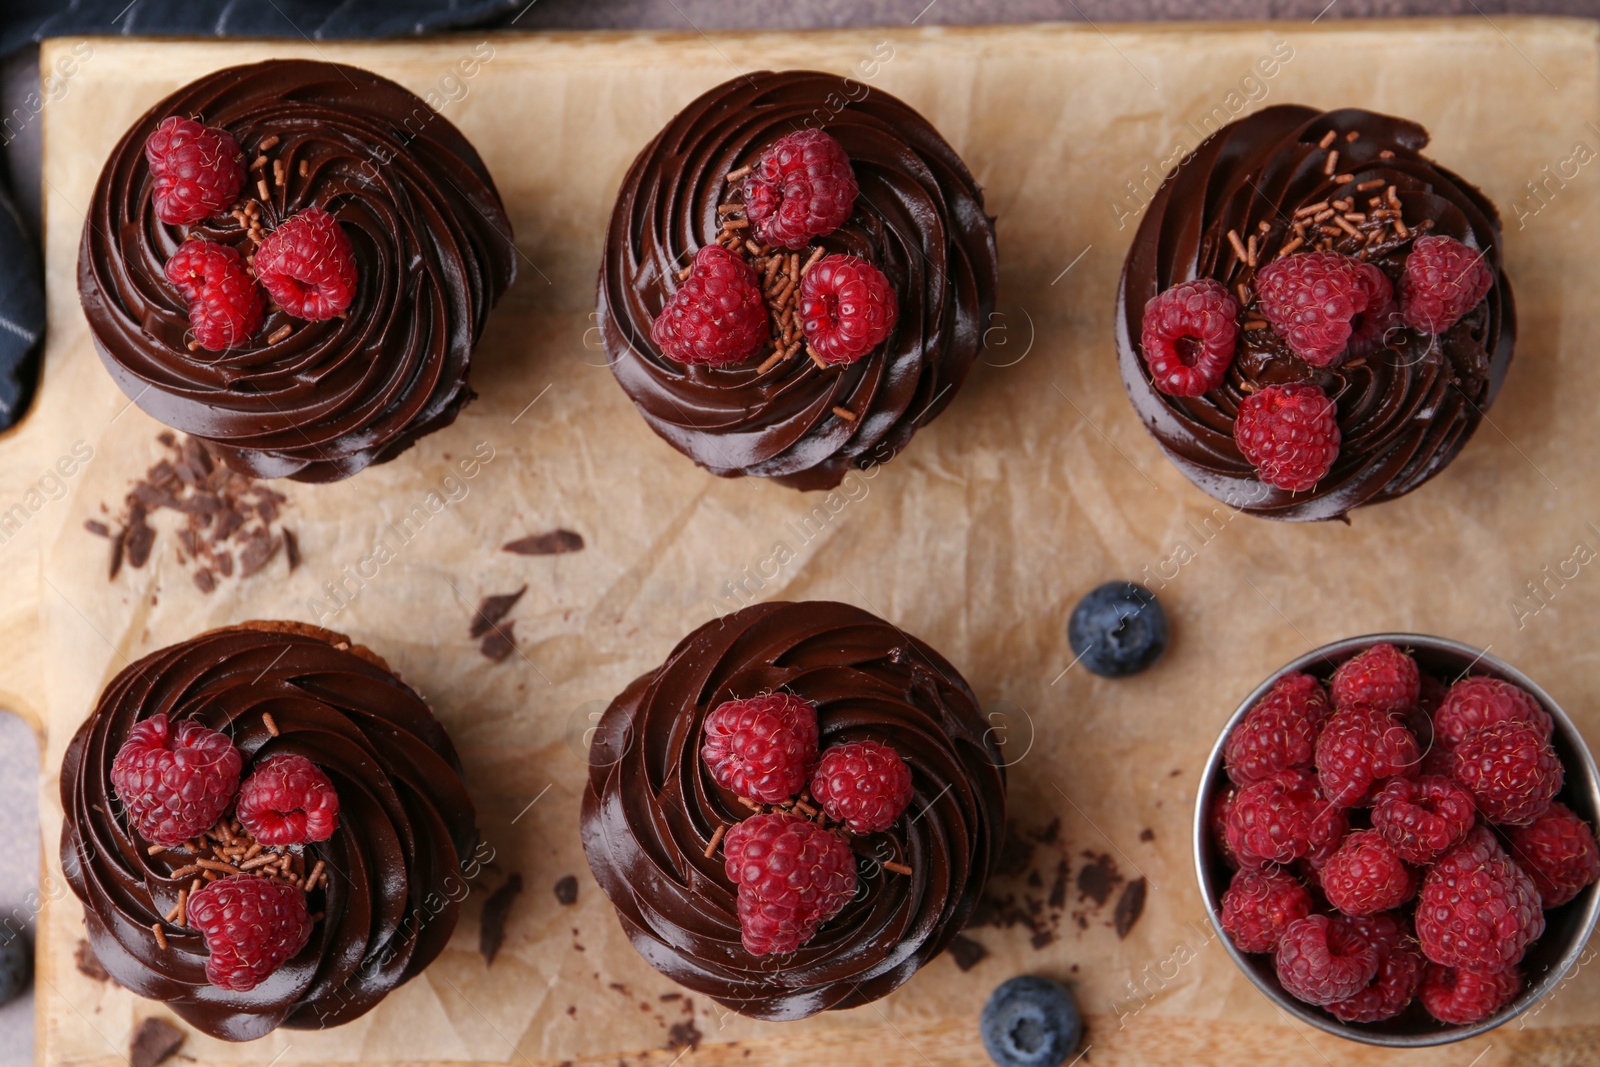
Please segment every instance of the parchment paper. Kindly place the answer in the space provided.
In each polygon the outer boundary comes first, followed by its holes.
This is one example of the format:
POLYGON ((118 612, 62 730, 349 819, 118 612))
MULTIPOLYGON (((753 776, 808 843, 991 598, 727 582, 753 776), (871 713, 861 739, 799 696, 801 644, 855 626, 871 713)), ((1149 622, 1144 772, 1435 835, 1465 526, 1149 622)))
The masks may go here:
MULTIPOLYGON (((1600 208, 1596 30, 1586 23, 1470 19, 1455 23, 1152 29, 863 30, 828 34, 496 37, 471 78, 462 74, 479 36, 393 46, 93 41, 62 95, 43 108, 51 329, 43 397, 29 433, 48 464, 84 440, 94 451, 40 511, 47 758, 42 788, 47 860, 40 1051, 49 1066, 119 1062, 134 1021, 163 1010, 73 969, 82 911, 60 882, 55 774, 63 746, 105 682, 128 661, 211 626, 275 615, 323 623, 375 648, 430 699, 461 749, 495 863, 478 881, 450 950, 363 1020, 329 1033, 283 1032, 244 1047, 191 1037, 184 1051, 204 1063, 461 1062, 981 1062, 975 1016, 994 984, 1023 970, 1071 980, 1090 1019, 1091 1062, 1231 1061, 1249 1053, 1346 1063, 1388 1058, 1293 1025, 1252 988, 1205 931, 1190 855, 1191 800, 1203 758, 1238 699, 1279 664, 1313 644, 1381 628, 1439 633, 1483 645, 1531 673, 1600 740, 1600 576, 1575 547, 1600 548, 1598 300, 1592 249, 1600 208), (284 486, 305 562, 199 593, 165 528, 149 566, 106 581, 106 543, 80 528, 158 457, 157 426, 117 391, 94 356, 73 283, 77 241, 95 174, 115 138, 150 103, 205 70, 273 55, 315 56, 367 66, 431 97, 480 149, 508 204, 522 257, 520 279, 493 316, 473 368, 480 399, 451 427, 392 463, 335 486, 284 486), (885 1002, 788 1026, 752 1024, 690 997, 700 1050, 665 1049, 690 1010, 630 948, 585 867, 576 829, 586 727, 609 699, 693 628, 742 598, 849 600, 928 640, 960 667, 1006 734, 1018 839, 1034 843, 1000 885, 1033 923, 973 930, 990 955, 966 974, 942 957, 885 1002), (1516 358, 1500 401, 1454 467, 1409 498, 1317 527, 1270 524, 1217 507, 1171 468, 1134 418, 1117 377, 1110 327, 1116 277, 1139 210, 1167 164, 1223 120, 1269 102, 1394 110, 1431 127, 1434 157, 1478 182, 1502 207, 1521 324, 1516 358), (684 102, 741 70, 794 66, 832 69, 909 100, 941 129, 982 181, 999 227, 1003 286, 986 357, 948 411, 893 462, 831 496, 705 475, 646 429, 605 369, 590 317, 603 228, 621 175, 635 153, 684 102), (1135 577, 1156 588, 1173 620, 1173 650, 1148 674, 1112 683, 1073 666, 1064 626, 1073 603, 1099 581, 1135 577), (480 596, 530 587, 512 614, 520 652, 497 666, 479 655, 467 625, 480 596), (481 901, 513 871, 526 880, 492 970, 476 953, 481 901), (502 542, 559 527, 582 534, 583 552, 532 559, 497 551, 502 542), (1120 940, 1111 919, 1124 884, 1146 878, 1145 913, 1120 940), (416 532, 374 567, 374 545, 408 515, 416 532), (559 905, 551 886, 570 873, 579 883, 576 905, 559 905), (471 480, 455 464, 475 449, 493 451, 471 480), (359 592, 338 611, 328 582, 359 592), (795 556, 772 574, 779 543, 795 556), (1059 908, 1048 899, 1066 862, 1059 908)), ((1597 968, 1586 968, 1523 1027, 1405 1062, 1569 1062, 1600 1044, 1597 968)), ((55 42, 41 60, 51 65, 76 42, 55 42)))

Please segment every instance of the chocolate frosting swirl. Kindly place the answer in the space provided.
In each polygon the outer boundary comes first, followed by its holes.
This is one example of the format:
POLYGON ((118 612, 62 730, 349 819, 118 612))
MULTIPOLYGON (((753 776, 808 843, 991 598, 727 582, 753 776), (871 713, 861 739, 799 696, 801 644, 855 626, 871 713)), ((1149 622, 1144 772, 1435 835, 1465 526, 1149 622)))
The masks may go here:
POLYGON ((464 888, 451 892, 476 841, 475 814, 451 740, 424 702, 375 655, 338 634, 295 623, 248 623, 203 634, 146 656, 118 674, 66 749, 60 781, 65 814, 60 853, 66 879, 83 903, 91 948, 110 976, 137 994, 161 1001, 202 1032, 229 1040, 254 1040, 280 1025, 307 1030, 339 1025, 368 1011, 390 990, 415 976, 442 951, 452 933, 464 888), (307 864, 326 861, 328 879, 310 893, 309 910, 322 913, 305 948, 249 993, 232 992, 208 984, 203 969, 208 954, 198 931, 165 923, 166 949, 158 946, 150 926, 171 912, 189 880, 168 875, 191 860, 183 852, 150 854, 121 813, 110 784, 110 765, 133 724, 155 714, 194 719, 231 737, 247 764, 279 753, 305 756, 330 776, 340 799, 339 827, 329 840, 304 847, 307 864), (265 725, 264 714, 273 716, 278 737, 265 725))
POLYGON ((993 220, 985 213, 980 189, 957 154, 921 115, 890 94, 826 73, 791 71, 747 74, 718 86, 691 102, 637 157, 623 183, 612 215, 598 287, 598 316, 606 355, 620 384, 652 428, 673 446, 716 475, 769 477, 802 490, 832 488, 850 468, 888 461, 951 401, 975 359, 997 295, 998 277, 993 220), (865 257, 885 273, 899 297, 899 322, 884 344, 856 363, 824 372, 802 354, 760 372, 761 356, 731 367, 685 366, 664 357, 650 339, 650 326, 676 286, 675 275, 718 231, 728 172, 754 162, 769 143, 788 133, 818 126, 841 143, 851 159, 860 189, 853 215, 840 229, 813 242, 827 251, 865 257), (840 405, 855 413, 853 422, 833 413, 840 405))
POLYGON ((79 260, 80 298, 103 361, 122 390, 156 420, 209 441, 232 468, 256 476, 326 483, 395 457, 420 437, 448 425, 474 395, 467 382, 471 354, 492 306, 514 279, 516 263, 509 221, 485 165, 461 133, 417 97, 393 82, 354 67, 302 60, 273 60, 211 73, 158 103, 125 133, 102 169, 84 229, 79 260), (271 194, 260 202, 263 230, 311 207, 334 214, 353 243, 359 278, 353 302, 342 317, 307 323, 274 308, 248 345, 226 352, 190 351, 187 304, 164 274, 165 264, 182 240, 192 236, 254 250, 245 230, 225 213, 190 226, 167 226, 155 217, 144 143, 161 120, 170 115, 191 116, 232 133, 250 162, 262 154, 283 163, 283 181, 273 181, 271 164, 251 171, 241 197, 258 198, 257 179, 266 175, 271 194), (285 325, 293 332, 272 342, 285 325))
POLYGON ((662 974, 747 1016, 777 1021, 875 1001, 904 983, 963 928, 998 858, 1005 817, 1005 772, 970 688, 950 664, 929 647, 862 609, 831 602, 773 603, 751 606, 701 627, 680 642, 662 665, 633 682, 607 709, 590 748, 590 777, 582 808, 582 836, 589 863, 636 949, 662 974), (905 815, 888 833, 856 836, 858 895, 807 944, 787 956, 752 956, 741 945, 736 885, 725 875, 723 854, 704 854, 716 828, 733 824, 751 813, 712 781, 700 757, 704 717, 721 702, 781 689, 817 705, 822 746, 871 739, 891 744, 912 767, 915 795, 905 815), (884 871, 884 860, 908 865, 910 876, 884 871))
MULTIPOLYGON (((1337 519, 1354 507, 1389 500, 1411 491, 1443 469, 1465 445, 1497 393, 1512 358, 1516 321, 1512 291, 1503 271, 1500 226, 1497 210, 1474 186, 1420 154, 1430 137, 1414 122, 1361 110, 1324 111, 1288 105, 1266 108, 1217 131, 1168 175, 1145 212, 1127 257, 1118 294, 1116 335, 1123 383, 1142 421, 1180 470, 1211 496, 1256 515, 1285 520, 1337 519), (1368 255, 1394 282, 1425 220, 1432 220, 1431 231, 1482 249, 1497 279, 1486 300, 1436 341, 1402 327, 1390 331, 1383 346, 1366 359, 1319 371, 1296 358, 1271 330, 1243 331, 1234 363, 1222 385, 1197 398, 1172 397, 1153 389, 1139 349, 1143 307, 1158 292, 1196 277, 1214 278, 1233 290, 1254 276, 1230 248, 1229 229, 1247 238, 1265 221, 1260 262, 1266 263, 1291 236, 1288 223, 1298 207, 1353 195, 1358 211, 1394 185, 1410 233, 1385 238, 1368 255), (1233 423, 1241 399, 1258 386, 1313 381, 1336 400, 1343 445, 1332 469, 1313 490, 1294 494, 1262 483, 1234 443, 1233 423), (1336 175, 1325 174, 1328 152, 1319 146, 1330 130, 1339 155, 1336 175), (1382 185, 1355 193, 1354 186, 1377 179, 1382 185)), ((1349 253, 1353 239, 1340 238, 1333 249, 1349 253)))

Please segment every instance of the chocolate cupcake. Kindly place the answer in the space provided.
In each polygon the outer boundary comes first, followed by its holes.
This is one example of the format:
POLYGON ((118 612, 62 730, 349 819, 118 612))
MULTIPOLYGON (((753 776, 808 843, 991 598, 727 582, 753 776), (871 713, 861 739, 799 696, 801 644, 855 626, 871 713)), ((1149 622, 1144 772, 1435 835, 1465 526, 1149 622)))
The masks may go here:
POLYGON ((961 931, 998 859, 1005 818, 1005 771, 972 692, 954 668, 931 648, 864 610, 828 601, 755 605, 705 625, 685 638, 660 666, 634 681, 608 708, 594 737, 581 828, 589 864, 636 949, 664 975, 749 1017, 782 1021, 867 1003, 899 987, 961 931), (791 855, 808 883, 801 887, 766 860, 791 855))
POLYGON ((1342 518, 1351 508, 1401 497, 1440 472, 1464 447, 1503 383, 1513 353, 1516 310, 1502 267, 1501 230, 1496 208, 1471 184, 1421 154, 1429 134, 1414 122, 1355 109, 1324 112, 1301 106, 1273 106, 1233 123, 1211 136, 1168 175, 1147 209, 1128 254, 1118 294, 1117 339, 1123 383, 1146 428, 1189 480, 1225 504, 1260 516, 1297 521, 1342 518))
POLYGON ((64 819, 60 853, 66 879, 84 905, 89 944, 107 973, 128 990, 159 1001, 206 1034, 229 1040, 253 1040, 280 1026, 316 1030, 352 1020, 428 965, 448 943, 466 889, 462 866, 475 863, 475 815, 451 741, 424 701, 371 652, 338 634, 296 622, 253 622, 206 633, 143 658, 118 674, 66 749, 60 780, 64 819))
POLYGON ((801 490, 831 488, 852 468, 886 462, 951 401, 979 351, 998 285, 993 219, 985 213, 980 189, 957 154, 921 115, 888 93, 825 73, 791 71, 748 74, 716 87, 692 102, 639 154, 624 180, 610 222, 598 287, 599 322, 607 358, 623 389, 655 432, 715 475, 770 477, 801 490))
POLYGON ((156 420, 206 440, 231 468, 251 475, 327 483, 393 458, 423 436, 450 424, 474 394, 467 382, 471 356, 491 308, 514 279, 516 262, 509 221, 482 159, 456 128, 401 86, 355 67, 299 60, 271 60, 212 73, 157 103, 125 133, 103 168, 84 227, 79 264, 80 297, 102 360, 125 393, 156 420))

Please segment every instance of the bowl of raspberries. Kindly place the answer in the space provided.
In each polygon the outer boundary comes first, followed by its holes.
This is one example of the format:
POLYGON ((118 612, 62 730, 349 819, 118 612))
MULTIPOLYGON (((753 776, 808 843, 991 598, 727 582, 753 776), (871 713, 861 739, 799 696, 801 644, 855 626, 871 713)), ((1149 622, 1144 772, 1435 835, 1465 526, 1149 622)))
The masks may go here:
POLYGON ((1600 814, 1600 774, 1574 723, 1546 693, 1516 669, 1468 645, 1422 634, 1380 634, 1338 641, 1300 657, 1265 680, 1236 710, 1209 757, 1197 800, 1194 843, 1201 890, 1220 941, 1250 979, 1285 1011, 1329 1033, 1370 1044, 1405 1047, 1442 1044, 1481 1034, 1529 1009, 1573 972, 1600 915, 1600 852, 1594 831, 1600 814))

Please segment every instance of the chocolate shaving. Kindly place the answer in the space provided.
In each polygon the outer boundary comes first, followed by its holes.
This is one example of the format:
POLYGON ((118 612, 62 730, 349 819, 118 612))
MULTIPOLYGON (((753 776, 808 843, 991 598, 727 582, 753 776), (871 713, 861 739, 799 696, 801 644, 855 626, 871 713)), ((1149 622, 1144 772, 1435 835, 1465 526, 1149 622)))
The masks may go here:
POLYGON ((694 1020, 691 1018, 673 1023, 668 1032, 668 1043, 667 1048, 671 1050, 688 1049, 692 1051, 697 1050, 703 1037, 702 1033, 695 1024, 694 1020))
POLYGON ((954 962, 963 973, 969 971, 989 955, 988 950, 982 943, 958 934, 952 940, 949 946, 949 951, 954 962))
POLYGON ((479 647, 480 653, 492 661, 497 662, 504 661, 516 648, 513 632, 515 622, 508 622, 503 625, 496 625, 492 631, 484 636, 479 647))
POLYGON ((580 534, 564 529, 558 529, 553 531, 528 536, 505 544, 501 550, 511 553, 528 556, 533 556, 563 554, 582 550, 586 546, 580 534))
POLYGON ((94 980, 103 982, 110 981, 110 976, 98 959, 87 939, 79 939, 74 955, 74 962, 77 970, 82 974, 94 980))
POLYGON ((281 546, 281 539, 263 527, 257 527, 248 535, 244 548, 240 551, 239 560, 241 576, 248 577, 260 571, 276 554, 281 546))
POLYGON ((559 879, 554 885, 554 894, 559 904, 566 906, 573 905, 576 901, 578 893, 578 881, 576 876, 568 874, 559 879))
POLYGON ((208 594, 215 590, 216 582, 215 577, 209 569, 202 568, 194 573, 193 578, 194 583, 201 592, 208 594))
POLYGON ((123 563, 127 534, 126 528, 119 530, 112 540, 111 551, 111 559, 108 574, 108 579, 114 580, 120 572, 123 563))
POLYGON ((130 1067, 156 1067, 174 1054, 184 1044, 185 1034, 163 1019, 152 1017, 141 1021, 133 1033, 130 1047, 129 1060, 130 1067))
POLYGON ((283 528, 281 532, 290 573, 294 572, 300 564, 301 560, 297 536, 289 528, 283 528))
POLYGON ((1114 924, 1118 939, 1124 939, 1143 913, 1147 892, 1147 884, 1145 878, 1141 877, 1127 883, 1119 898, 1114 911, 1114 924))
POLYGON ((523 883, 520 874, 512 874, 508 880, 491 894, 484 904, 480 921, 479 950, 485 961, 486 967, 491 965, 503 944, 507 917, 514 900, 522 891, 523 883))
POLYGON ((84 521, 84 528, 89 532, 97 536, 110 538, 110 533, 109 529, 105 524, 93 519, 89 519, 84 521))
POLYGON ((513 593, 485 596, 480 603, 470 625, 470 636, 476 638, 485 634, 507 615, 526 591, 527 587, 525 583, 520 589, 513 593))
POLYGON ((126 560, 129 566, 136 569, 141 568, 148 562, 152 549, 156 531, 146 521, 143 509, 135 511, 127 530, 126 547, 126 560))

